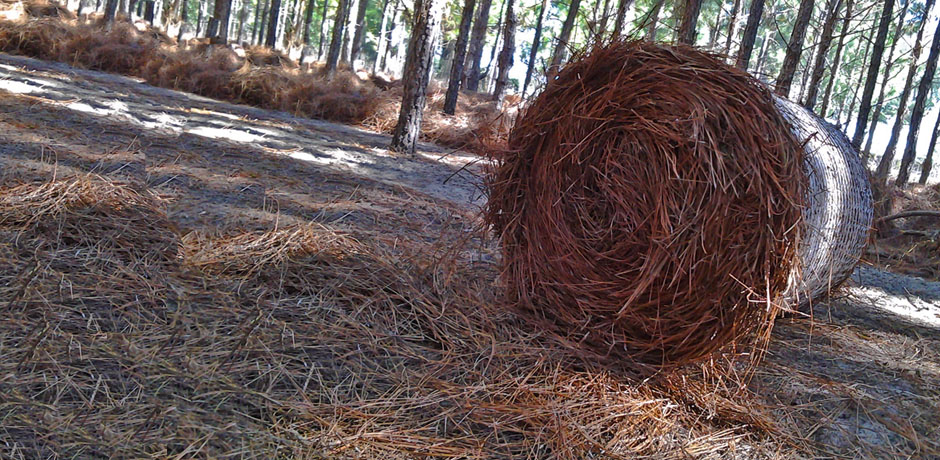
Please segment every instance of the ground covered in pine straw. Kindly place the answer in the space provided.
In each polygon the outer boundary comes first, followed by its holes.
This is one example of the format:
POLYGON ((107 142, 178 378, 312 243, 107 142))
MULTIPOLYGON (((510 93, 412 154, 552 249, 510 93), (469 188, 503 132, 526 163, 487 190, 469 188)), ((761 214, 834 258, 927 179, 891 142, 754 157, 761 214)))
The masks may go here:
POLYGON ((417 159, 386 156, 378 150, 389 138, 338 125, 287 118, 129 83, 119 77, 57 67, 3 56, 0 83, 23 94, 0 91, 0 458, 559 458, 936 458, 940 453, 940 286, 863 267, 839 299, 815 305, 812 318, 796 315, 778 320, 767 356, 746 380, 743 363, 685 367, 667 375, 642 375, 621 363, 601 359, 545 332, 547 328, 502 307, 496 280, 499 258, 490 236, 480 230, 479 198, 465 183, 473 158, 423 149, 417 159))

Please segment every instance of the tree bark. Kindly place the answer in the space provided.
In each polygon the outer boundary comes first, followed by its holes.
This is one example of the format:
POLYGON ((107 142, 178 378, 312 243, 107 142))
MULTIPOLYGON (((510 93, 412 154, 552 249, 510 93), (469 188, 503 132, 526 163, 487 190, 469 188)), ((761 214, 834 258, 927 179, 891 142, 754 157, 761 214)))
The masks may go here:
POLYGON ((649 23, 647 26, 646 40, 650 41, 654 41, 656 37, 656 28, 665 0, 657 0, 655 4, 647 16, 647 20, 649 23))
POLYGON ((787 49, 781 69, 777 77, 774 92, 783 97, 788 98, 796 68, 801 58, 806 30, 812 15, 814 4, 812 0, 801 0, 799 8, 792 32, 788 42, 787 49))
POLYGON ((414 12, 414 22, 405 65, 403 97, 399 119, 393 134, 390 149, 402 153, 414 155, 420 130, 423 113, 426 104, 427 86, 429 82, 434 46, 434 38, 440 25, 443 0, 416 0, 414 12))
POLYGON ((493 98, 497 103, 501 107, 507 91, 509 80, 509 71, 513 64, 515 47, 515 33, 518 21, 514 9, 513 0, 506 0, 505 5, 505 16, 503 38, 503 46, 499 55, 497 64, 498 68, 493 95, 493 98))
POLYGON ((257 40, 254 42, 257 44, 261 44, 264 39, 267 25, 267 21, 269 12, 269 0, 264 0, 264 5, 261 11, 261 15, 258 27, 259 30, 257 40))
MULTIPOLYGON (((623 34, 623 30, 625 23, 627 12, 633 4, 635 0, 619 0, 617 9, 613 34, 613 38, 617 39, 623 34)), ((540 14, 539 24, 541 25, 542 19, 541 19, 544 14, 545 4, 543 0, 542 12, 540 14)))
POLYGON ((387 71, 388 56, 390 53, 392 46, 392 41, 394 37, 394 31, 398 26, 396 21, 398 17, 400 9, 400 0, 396 0, 392 10, 392 16, 389 22, 390 26, 386 36, 386 44, 385 51, 381 56, 381 62, 379 66, 380 70, 384 72, 387 71))
POLYGON ((926 102, 930 93, 937 66, 937 61, 940 56, 940 23, 934 34, 926 65, 919 84, 909 123, 909 128, 907 140, 901 162, 900 169, 895 185, 899 187, 907 184, 910 175, 911 167, 915 157, 919 132, 924 114, 926 102))
POLYGON ((922 165, 921 173, 918 183, 925 186, 929 178, 932 167, 932 160, 938 139, 938 135, 940 135, 940 116, 938 116, 935 122, 931 139, 929 145, 927 154, 922 165))
POLYGON ((268 16, 265 45, 273 49, 276 47, 277 43, 279 18, 281 6, 281 0, 271 0, 271 2, 268 16))
POLYGON ((315 8, 315 0, 308 0, 304 14, 302 41, 304 45, 309 46, 310 44, 310 32, 311 26, 313 19, 313 15, 315 8))
POLYGON ((340 58, 344 25, 345 21, 346 11, 349 5, 349 0, 339 0, 335 15, 330 44, 326 64, 326 71, 328 75, 332 76, 336 71, 340 58))
MULTIPOLYGON (((379 33, 377 37, 376 52, 376 57, 373 63, 373 68, 372 70, 373 74, 378 73, 380 62, 385 52, 387 45, 387 40, 386 33, 387 35, 388 17, 387 10, 390 3, 390 0, 384 0, 381 12, 380 26, 379 33)), ((461 58, 461 67, 462 65, 462 56, 461 58)))
POLYGON ((866 78, 852 139, 852 144, 855 149, 859 150, 863 141, 871 110, 871 103, 880 68, 888 33, 889 27, 892 21, 894 0, 886 0, 884 5, 866 78))
POLYGON ((867 138, 865 146, 862 151, 863 161, 866 166, 870 156, 875 129, 880 118, 883 106, 886 89, 891 77, 891 71, 895 62, 894 58, 894 54, 897 44, 901 38, 906 17, 911 1, 906 0, 896 27, 895 28, 892 43, 889 49, 883 76, 877 100, 874 107, 874 112, 871 118, 867 133, 867 138))
POLYGON ((250 2, 247 0, 242 0, 242 5, 238 17, 238 25, 237 36, 236 41, 241 42, 247 41, 244 35, 245 29, 245 24, 248 18, 250 10, 250 2))
POLYGON ((347 0, 348 4, 344 12, 345 16, 343 23, 341 53, 340 62, 344 63, 348 63, 351 52, 351 32, 354 32, 355 25, 353 21, 356 19, 352 15, 353 7, 358 5, 362 1, 358 0, 347 0))
MULTIPOLYGON (((856 81, 854 85, 850 85, 850 88, 854 88, 848 112, 843 130, 847 130, 850 121, 855 110, 855 106, 858 99, 858 91, 861 86, 863 73, 857 72, 858 79, 856 81)), ((853 66, 853 68, 864 67, 867 62, 868 62, 872 44, 871 37, 867 37, 870 39, 865 40, 866 44, 865 50, 862 58, 860 62, 857 66, 853 66)), ((838 117, 840 126, 842 126, 841 117, 841 111, 838 117)), ((844 97, 842 106, 844 107, 844 103, 846 98, 844 97)))
POLYGON ((854 1, 855 0, 847 0, 846 7, 845 16, 843 20, 835 55, 831 64, 830 77, 827 82, 819 114, 821 117, 826 118, 827 116, 835 81, 837 80, 842 57, 842 53, 844 49, 845 39, 848 34, 854 1))
POLYGON ((696 33, 697 21, 700 14, 702 4, 702 0, 684 0, 683 4, 681 20, 678 30, 678 42, 694 46, 696 38, 696 33))
POLYGON ((496 55, 496 51, 500 45, 500 41, 503 31, 503 22, 506 5, 507 0, 502 3, 500 11, 497 17, 498 19, 496 29, 497 33, 492 47, 487 66, 483 70, 481 74, 486 80, 488 85, 492 83, 494 79, 490 77, 491 73, 490 72, 495 69, 493 65, 496 55))
POLYGON ((561 64, 567 53, 571 33, 574 27, 575 21, 579 12, 580 0, 570 0, 568 13, 560 34, 558 38, 558 42, 554 50, 549 68, 549 74, 551 75, 557 72, 560 68, 561 64))
POLYGON ((359 0, 359 6, 357 14, 355 29, 350 57, 350 63, 354 63, 359 57, 364 38, 366 10, 368 9, 369 0, 359 0))
POLYGON ((109 29, 114 22, 116 17, 116 13, 118 9, 118 0, 107 0, 105 11, 105 19, 109 29))
POLYGON ((925 4, 924 13, 918 29, 905 83, 900 96, 891 135, 888 143, 874 175, 875 181, 882 186, 886 183, 896 151, 900 136, 900 132, 904 124, 906 108, 913 88, 913 80, 917 71, 919 58, 922 51, 922 41, 925 28, 934 0, 927 0, 925 4))
POLYGON ((321 16, 318 31, 318 39, 317 60, 321 59, 322 55, 323 45, 326 38, 325 25, 328 7, 330 0, 323 0, 323 6, 321 12, 321 16))
POLYGON ((765 0, 752 0, 744 32, 736 61, 736 66, 743 70, 747 70, 755 42, 764 8, 765 0))
POLYGON ((476 1, 474 0, 466 0, 461 13, 458 35, 455 45, 453 63, 451 67, 447 91, 445 97, 443 111, 445 114, 454 115, 456 109, 463 72, 471 24, 476 1))
MULTIPOLYGON (((525 79, 523 84, 522 93, 522 97, 524 97, 527 89, 530 84, 541 43, 542 27, 547 5, 547 0, 542 0, 534 34, 533 42, 529 54, 525 79)), ((620 36, 618 29, 615 23, 615 38, 620 36)), ((625 2, 633 0, 621 0, 620 5, 623 6, 625 2)), ((620 12, 618 9, 618 18, 620 18, 620 12)))
POLYGON ((803 105, 812 112, 818 97, 818 91, 826 66, 826 58, 833 38, 833 34, 838 13, 841 6, 842 0, 830 0, 827 6, 827 15, 821 33, 820 41, 816 53, 815 60, 808 85, 808 90, 803 105))
POLYGON ((727 40, 726 40, 723 52, 725 56, 729 55, 734 36, 736 35, 737 29, 737 18, 740 10, 741 0, 734 0, 731 15, 729 19, 727 40))
POLYGON ((479 90, 480 69, 485 39, 487 33, 490 9, 492 4, 492 0, 481 0, 478 6, 471 33, 468 48, 465 66, 464 84, 466 89, 473 91, 479 90))
POLYGON ((212 20, 212 25, 210 25, 210 43, 215 44, 224 44, 227 42, 228 32, 229 14, 232 0, 215 0, 212 20))

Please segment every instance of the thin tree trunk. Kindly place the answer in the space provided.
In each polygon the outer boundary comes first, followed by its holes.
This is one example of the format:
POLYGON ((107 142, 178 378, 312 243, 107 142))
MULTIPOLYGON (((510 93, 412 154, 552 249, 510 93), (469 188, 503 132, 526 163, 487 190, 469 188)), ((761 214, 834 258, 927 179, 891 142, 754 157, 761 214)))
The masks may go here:
POLYGON ((182 41, 184 32, 188 19, 188 13, 187 2, 184 0, 180 0, 180 28, 177 35, 177 41, 180 42, 182 41))
MULTIPOLYGON (((854 89, 848 112, 843 130, 847 133, 848 126, 855 111, 856 104, 858 101, 858 92, 861 87, 863 74, 857 71, 858 77, 854 85, 850 86, 854 89)), ((859 66, 864 67, 869 60, 872 42, 869 38, 866 42, 865 52, 864 53, 862 59, 858 65, 852 68, 860 68, 859 66)), ((841 114, 839 118, 840 125, 842 127, 841 114)))
POLYGON ((396 0, 392 12, 392 17, 390 21, 391 26, 389 28, 386 38, 386 47, 384 52, 381 57, 380 69, 382 72, 386 72, 388 68, 388 56, 390 53, 392 46, 392 40, 394 37, 394 31, 398 26, 396 21, 398 17, 400 9, 400 0, 396 0))
POLYGON ((886 0, 884 5, 866 78, 852 139, 852 144, 855 149, 859 150, 863 141, 870 115, 872 99, 878 76, 888 34, 888 30, 892 20, 894 0, 886 0))
POLYGON ((649 23, 647 27, 646 40, 650 41, 654 41, 656 37, 656 29, 659 19, 665 0, 657 0, 651 11, 648 16, 649 23))
POLYGON ((757 61, 757 67, 755 70, 755 75, 759 76, 763 76, 763 69, 766 62, 765 58, 767 53, 773 32, 772 28, 767 28, 767 29, 762 39, 757 61))
POLYGON ((699 17, 702 4, 702 0, 684 0, 683 4, 681 20, 678 30, 678 42, 690 45, 694 45, 696 37, 696 30, 698 17, 699 17))
POLYGON ((828 111, 834 84, 837 79, 846 37, 848 35, 854 0, 847 0, 845 14, 842 23, 840 34, 832 64, 830 66, 830 77, 827 83, 820 109, 819 115, 825 119, 828 115, 828 111))
MULTIPOLYGON (((635 1, 633 0, 619 0, 617 9, 613 35, 615 39, 622 36, 626 18, 626 14, 635 1)), ((544 13, 540 13, 540 17, 539 24, 541 24, 541 18, 544 13)), ((542 12, 545 8, 545 4, 543 1, 542 12)))
POLYGON ((821 33, 821 37, 816 51, 815 60, 808 85, 808 91, 804 100, 804 106, 808 109, 812 111, 818 97, 818 90, 821 83, 826 64, 826 59, 833 37, 834 29, 838 12, 841 6, 841 0, 829 0, 827 7, 827 15, 821 33))
POLYGON ((361 2, 358 0, 347 0, 349 3, 344 11, 345 17, 343 23, 345 25, 343 28, 340 63, 348 63, 351 50, 351 33, 355 27, 353 22, 355 18, 352 15, 353 7, 358 5, 361 2))
POLYGON ((265 45, 273 49, 276 47, 277 43, 278 32, 277 27, 279 22, 279 18, 281 6, 281 0, 271 0, 271 2, 268 17, 266 34, 265 45))
POLYGON ((708 49, 713 50, 715 49, 719 36, 719 32, 721 24, 722 17, 724 10, 724 0, 722 0, 719 5, 713 26, 710 28, 709 32, 708 49))
POLYGON ((747 70, 757 35, 764 8, 765 0, 752 0, 747 21, 736 61, 736 66, 743 70, 747 70))
POLYGON ((726 40, 723 52, 725 56, 729 55, 734 36, 736 35, 738 22, 737 19, 741 4, 741 0, 734 0, 731 15, 729 19, 727 40, 726 40))
POLYGON ((503 39, 503 46, 498 59, 498 67, 493 96, 493 98, 497 103, 501 107, 507 91, 509 80, 509 71, 513 64, 515 47, 515 33, 518 21, 514 9, 513 0, 506 0, 505 5, 505 15, 503 39))
MULTIPOLYGON (((529 54, 525 79, 523 84, 522 93, 522 97, 524 97, 532 77, 538 52, 540 49, 543 22, 547 6, 547 0, 542 0, 538 17, 535 29, 533 42, 529 54)), ((615 38, 620 36, 619 30, 615 23, 615 38)), ((621 7, 629 0, 621 0, 620 5, 621 7)), ((618 9, 618 20, 620 17, 620 12, 618 9)))
POLYGON ((921 173, 918 183, 925 186, 929 178, 932 167, 932 160, 938 138, 938 134, 940 134, 940 116, 938 116, 935 122, 927 154, 922 165, 921 173))
POLYGON ((114 22, 116 17, 116 13, 118 9, 118 0, 107 0, 105 11, 105 19, 109 29, 114 22))
POLYGON ((345 14, 349 4, 349 0, 339 0, 334 20, 332 31, 332 37, 330 43, 326 64, 326 71, 328 75, 332 75, 336 71, 340 58, 344 25, 345 25, 345 14))
POLYGON ((245 24, 249 15, 250 11, 250 2, 247 0, 242 0, 242 7, 238 16, 238 20, 237 41, 241 42, 248 41, 244 35, 245 31, 245 24))
MULTIPOLYGON (((302 41, 305 46, 310 46, 310 33, 311 25, 313 20, 313 16, 315 8, 315 0, 308 0, 304 14, 302 41)), ((325 4, 326 0, 324 0, 325 4)))
POLYGON ((482 73, 486 81, 487 86, 494 81, 490 76, 493 69, 494 60, 496 55, 496 50, 498 49, 503 30, 503 21, 506 4, 509 0, 504 0, 498 15, 498 20, 496 28, 497 34, 493 45, 491 48, 491 53, 487 65, 482 73))
POLYGON ((318 40, 317 59, 320 60, 322 56, 323 45, 325 41, 326 37, 325 28, 325 24, 328 8, 330 1, 328 0, 323 0, 323 6, 321 12, 321 16, 319 25, 318 40))
POLYGON ((604 0, 603 8, 601 11, 601 17, 600 17, 596 34, 599 37, 606 37, 606 31, 609 18, 609 14, 610 0, 604 0))
POLYGON ((891 76, 891 72, 894 62, 894 54, 897 44, 900 40, 902 35, 906 17, 911 1, 907 0, 904 4, 901 15, 895 28, 892 43, 889 50, 881 86, 867 133, 867 138, 865 146, 863 150, 863 160, 866 165, 870 157, 871 148, 875 131, 880 118, 883 106, 885 94, 891 76))
POLYGON ((492 3, 492 0, 481 0, 477 9, 468 46, 465 68, 464 85, 466 89, 473 91, 479 90, 480 69, 484 45, 488 28, 489 14, 492 3))
POLYGON ((919 25, 904 87, 900 96, 891 135, 883 155, 879 163, 874 176, 878 184, 884 185, 887 181, 899 141, 901 129, 904 125, 906 108, 913 88, 913 80, 917 71, 919 58, 922 51, 922 42, 924 31, 934 0, 926 0, 923 16, 919 25))
POLYGON ((262 13, 258 27, 259 30, 257 39, 255 43, 256 45, 260 45, 264 40, 268 22, 268 16, 270 8, 270 3, 268 0, 264 0, 264 5, 261 12, 262 13))
POLYGON ((901 162, 900 169, 895 185, 899 187, 907 184, 915 157, 920 126, 922 122, 926 105, 936 71, 938 58, 940 58, 940 23, 934 34, 926 65, 917 89, 917 93, 910 117, 908 136, 901 162))
POLYGON ((425 106, 433 56, 434 40, 441 22, 443 0, 416 0, 414 11, 414 22, 405 65, 403 97, 399 119, 393 134, 390 150, 413 155, 415 152, 425 106))
POLYGON ((783 97, 788 98, 796 68, 800 60, 803 48, 805 34, 812 15, 814 5, 812 0, 801 0, 799 8, 792 32, 788 42, 787 49, 781 69, 777 77, 774 92, 783 97))
POLYGON ((445 114, 454 115, 456 109, 463 72, 471 24, 476 1, 474 0, 466 0, 461 15, 457 40, 456 41, 453 62, 451 67, 447 91, 445 97, 443 111, 445 114))
POLYGON ((376 52, 376 57, 374 61, 372 70, 373 74, 377 73, 379 70, 379 64, 387 46, 386 31, 388 23, 388 17, 387 10, 390 3, 389 0, 384 0, 381 12, 380 27, 377 37, 376 52))
POLYGON ((365 33, 365 23, 366 11, 370 0, 359 0, 359 6, 355 26, 355 33, 353 39, 352 48, 350 56, 350 63, 354 63, 359 57, 365 33))
POLYGON ((579 12, 580 0, 571 0, 569 6, 568 14, 564 23, 555 48, 549 68, 549 75, 556 73, 559 69, 563 60, 567 53, 569 42, 574 25, 579 12))

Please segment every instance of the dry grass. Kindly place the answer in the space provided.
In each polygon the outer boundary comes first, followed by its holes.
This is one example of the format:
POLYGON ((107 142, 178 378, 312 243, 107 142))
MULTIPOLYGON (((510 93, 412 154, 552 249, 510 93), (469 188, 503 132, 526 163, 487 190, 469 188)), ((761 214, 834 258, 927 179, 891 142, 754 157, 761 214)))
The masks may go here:
MULTIPOLYGON (((267 109, 280 110, 299 116, 359 125, 383 132, 391 132, 397 120, 402 95, 400 83, 378 84, 374 78, 363 79, 347 69, 341 70, 332 78, 327 78, 318 67, 302 69, 284 54, 264 47, 252 46, 246 48, 242 58, 227 46, 212 46, 201 39, 180 45, 160 31, 145 25, 118 21, 110 31, 97 21, 79 22, 55 4, 31 3, 26 9, 29 16, 26 20, 0 21, 0 51, 65 62, 71 65, 142 78, 154 85, 267 109)), ((441 115, 443 88, 435 85, 428 89, 432 99, 423 128, 424 139, 450 147, 482 152, 505 139, 511 121, 483 95, 465 94, 455 117, 441 115)))
POLYGON ((581 358, 575 349, 501 307, 492 294, 493 271, 454 254, 464 252, 466 236, 443 237, 436 245, 402 243, 394 250, 368 235, 343 234, 324 226, 309 224, 219 236, 196 232, 181 234, 162 212, 159 198, 130 184, 89 176, 0 189, 0 293, 3 300, 0 423, 7 458, 64 457, 158 457, 323 458, 632 458, 641 455, 669 458, 733 456, 738 449, 764 457, 800 446, 764 417, 764 410, 733 380, 694 368, 644 382, 615 362, 603 367, 581 358))

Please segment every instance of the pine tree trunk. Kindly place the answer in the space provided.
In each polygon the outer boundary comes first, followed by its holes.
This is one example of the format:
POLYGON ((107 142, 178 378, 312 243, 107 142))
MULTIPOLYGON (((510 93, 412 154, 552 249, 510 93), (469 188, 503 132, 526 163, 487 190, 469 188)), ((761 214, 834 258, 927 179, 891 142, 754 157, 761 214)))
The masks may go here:
POLYGON ((647 16, 647 22, 649 23, 647 27, 646 40, 650 41, 654 41, 656 37, 656 28, 665 0, 657 0, 650 11, 647 16))
POLYGON ((763 68, 766 63, 766 54, 769 48, 769 44, 771 41, 771 37, 773 33, 772 29, 768 27, 762 39, 757 61, 757 67, 754 73, 758 76, 764 76, 763 72, 763 68))
POLYGON ((870 156, 874 133, 881 115, 885 94, 891 75, 891 71, 895 61, 894 54, 897 44, 900 40, 903 32, 903 28, 907 14, 911 1, 909 0, 904 3, 901 15, 895 28, 892 43, 889 49, 888 55, 885 61, 886 64, 879 92, 867 133, 867 138, 865 146, 862 152, 863 156, 863 162, 867 165, 870 156))
POLYGON ((461 18, 458 30, 458 36, 456 41, 453 62, 450 71, 449 81, 444 103, 443 112, 450 115, 455 114, 464 67, 465 58, 469 39, 469 36, 476 0, 466 0, 461 13, 461 18))
MULTIPOLYGON (((619 0, 616 15, 613 36, 615 39, 622 36, 626 18, 626 14, 635 1, 633 0, 619 0)), ((540 18, 539 23, 541 26, 541 19, 544 13, 540 13, 540 18)), ((542 11, 544 11, 545 6, 543 1, 542 11)))
POLYGON ((803 104, 806 108, 812 111, 816 103, 818 96, 818 91, 826 66, 826 58, 833 38, 833 34, 838 12, 841 6, 841 0, 829 0, 827 7, 827 14, 821 34, 810 79, 808 85, 808 91, 803 104))
POLYGON ((919 25, 905 83, 900 96, 891 135, 885 151, 880 160, 874 176, 877 183, 883 186, 887 182, 898 144, 901 130, 904 124, 906 108, 913 88, 913 80, 916 74, 918 61, 922 50, 922 41, 927 19, 935 0, 926 0, 924 12, 919 25))
POLYGON ((849 32, 850 21, 852 16, 852 11, 854 4, 854 0, 847 0, 845 16, 843 21, 839 39, 833 61, 831 65, 830 77, 827 83, 820 109, 819 115, 824 118, 828 116, 828 111, 835 82, 838 78, 844 47, 845 39, 849 32))
POLYGON ((326 71, 328 75, 332 75, 336 71, 340 58, 344 25, 345 21, 346 11, 349 5, 349 0, 339 0, 333 24, 329 49, 326 64, 326 71))
MULTIPOLYGON (((856 105, 858 101, 858 92, 861 87, 863 74, 862 72, 857 72, 857 79, 854 85, 851 85, 851 88, 854 88, 847 116, 845 122, 843 130, 847 133, 848 126, 855 111, 856 105)), ((863 68, 869 60, 869 55, 872 43, 870 35, 868 40, 865 40, 866 44, 865 50, 861 60, 857 65, 853 65, 853 68, 863 68)), ((838 119, 840 126, 842 126, 841 117, 841 113, 838 119)))
POLYGON ((392 16, 389 22, 390 24, 388 33, 387 31, 385 52, 381 55, 381 62, 379 67, 382 72, 387 72, 388 68, 388 55, 390 54, 392 47, 392 41, 394 37, 394 32, 398 26, 396 21, 399 15, 400 7, 400 0, 396 0, 392 12, 392 16))
POLYGON ((893 18, 893 0, 884 1, 882 13, 866 78, 852 139, 852 144, 856 151, 860 149, 867 127, 871 110, 871 104, 875 86, 876 85, 882 59, 888 34, 888 30, 893 18))
POLYGON ((266 34, 265 45, 273 49, 277 46, 278 29, 277 31, 278 26, 281 6, 281 0, 271 0, 271 2, 268 17, 266 34))
POLYGON ((681 20, 678 30, 678 42, 690 45, 694 45, 696 38, 697 21, 700 14, 702 4, 702 0, 684 0, 683 4, 681 20))
POLYGON ((242 6, 239 13, 238 18, 238 25, 237 36, 236 40, 239 42, 243 42, 247 41, 247 37, 244 36, 245 30, 245 25, 247 21, 248 17, 250 13, 250 2, 247 0, 242 0, 242 6))
POLYGON ((215 0, 214 7, 213 16, 210 21, 210 43, 215 44, 223 44, 227 43, 229 15, 232 0, 215 0))
POLYGON ((342 52, 340 60, 341 63, 349 63, 352 45, 352 40, 355 27, 355 18, 352 14, 353 9, 357 9, 362 0, 347 0, 350 2, 345 11, 345 18, 344 22, 345 26, 343 30, 342 52))
POLYGON ((105 11, 105 19, 109 29, 114 22, 116 17, 116 13, 118 9, 118 0, 107 0, 105 11))
POLYGON ((188 13, 187 2, 184 0, 180 0, 180 28, 177 35, 177 41, 182 42, 185 29, 188 19, 188 13))
POLYGON ((558 38, 558 42, 554 50, 549 68, 549 75, 557 73, 568 51, 569 42, 574 25, 579 12, 580 4, 580 0, 571 0, 570 3, 568 13, 560 34, 558 38))
POLYGON ((268 0, 264 0, 264 5, 261 12, 261 17, 258 25, 259 33, 257 39, 255 43, 259 45, 262 43, 266 35, 268 21, 268 16, 270 8, 270 3, 268 0))
POLYGON ((919 132, 923 118, 926 104, 937 68, 937 62, 940 57, 940 23, 934 34, 926 65, 917 89, 917 93, 910 117, 908 136, 901 162, 900 169, 895 185, 899 187, 906 185, 909 179, 912 164, 915 158, 919 132))
POLYGON ((491 73, 494 69, 494 60, 496 55, 496 51, 499 47, 503 31, 503 21, 506 4, 508 0, 504 0, 501 6, 498 16, 497 15, 498 20, 496 28, 497 34, 491 50, 487 66, 483 70, 481 74, 485 80, 485 81, 488 86, 495 80, 491 77, 491 73))
POLYGON ((308 0, 304 14, 303 30, 302 39, 302 43, 306 46, 310 46, 310 32, 311 26, 313 19, 313 15, 315 8, 315 0, 308 0))
POLYGON ((929 145, 927 154, 922 165, 921 173, 918 183, 925 186, 929 178, 932 167, 932 160, 938 138, 938 134, 940 134, 940 116, 938 116, 935 122, 931 139, 929 145))
POLYGON ((709 36, 707 48, 711 50, 715 49, 719 36, 719 31, 721 23, 723 10, 723 6, 724 0, 720 2, 719 8, 717 8, 717 12, 713 26, 709 29, 709 36))
POLYGON ((743 70, 747 70, 756 39, 760 23, 764 8, 765 0, 752 0, 747 21, 736 61, 736 66, 743 70))
POLYGON ((471 32, 468 48, 465 66, 464 86, 468 90, 476 92, 479 88, 480 70, 484 48, 484 44, 487 33, 490 9, 492 4, 492 0, 481 0, 478 6, 471 32))
MULTIPOLYGON (((543 22, 547 5, 547 0, 542 0, 534 34, 533 42, 529 54, 525 79, 523 84, 522 95, 524 97, 531 80, 534 70, 538 52, 540 48, 543 22)), ((619 33, 615 23, 615 37, 619 37, 619 33)), ((620 5, 623 6, 628 0, 621 0, 620 5)), ((618 9, 618 18, 620 18, 620 13, 618 9)))
POLYGON ((323 8, 322 6, 320 21, 318 29, 318 41, 317 58, 319 61, 322 57, 323 45, 326 39, 325 25, 328 8, 330 1, 328 0, 323 0, 323 8))
POLYGON ((359 0, 359 6, 356 19, 355 28, 355 33, 353 39, 352 48, 350 56, 350 63, 354 63, 359 57, 365 34, 365 24, 366 11, 370 0, 359 0))
POLYGON ((814 5, 812 0, 801 0, 799 9, 787 47, 787 49, 781 69, 777 77, 774 92, 783 97, 788 98, 789 94, 796 69, 801 57, 806 30, 812 15, 814 5))
POLYGON ((385 52, 387 45, 387 41, 386 32, 388 24, 388 16, 387 11, 390 1, 388 0, 384 0, 381 12, 380 27, 377 37, 376 52, 376 57, 373 63, 372 73, 374 74, 378 72, 381 59, 385 52))
POLYGON ((426 101, 434 48, 434 38, 437 34, 442 14, 443 0, 416 0, 414 11, 414 24, 408 49, 403 79, 404 83, 402 104, 398 122, 394 131, 390 147, 394 151, 414 155, 415 151, 426 101))
POLYGON ((731 15, 729 19, 727 38, 724 48, 723 53, 725 56, 729 56, 733 38, 737 32, 737 25, 738 23, 737 18, 740 10, 741 0, 734 0, 731 15))
POLYGON ((497 103, 501 107, 507 91, 509 80, 509 71, 513 64, 515 48, 515 33, 518 21, 514 9, 513 0, 506 0, 503 40, 503 46, 500 52, 497 65, 498 67, 493 96, 493 98, 497 103))

